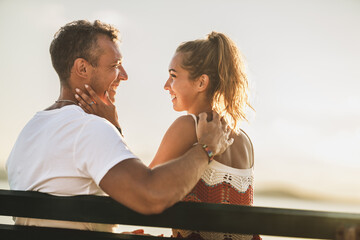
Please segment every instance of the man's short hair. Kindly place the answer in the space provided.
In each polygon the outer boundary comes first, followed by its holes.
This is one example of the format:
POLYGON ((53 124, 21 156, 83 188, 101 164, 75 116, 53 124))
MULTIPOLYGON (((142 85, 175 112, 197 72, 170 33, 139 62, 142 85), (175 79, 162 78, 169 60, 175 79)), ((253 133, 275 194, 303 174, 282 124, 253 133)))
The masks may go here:
POLYGON ((97 38, 99 34, 102 34, 109 37, 111 41, 115 42, 118 41, 119 30, 110 25, 97 20, 92 23, 86 20, 79 20, 71 22, 60 28, 58 32, 55 33, 54 38, 50 46, 50 53, 53 66, 59 76, 61 83, 67 84, 74 61, 78 58, 83 58, 89 62, 93 66, 97 66, 98 59, 101 54, 101 50, 97 44, 97 38))

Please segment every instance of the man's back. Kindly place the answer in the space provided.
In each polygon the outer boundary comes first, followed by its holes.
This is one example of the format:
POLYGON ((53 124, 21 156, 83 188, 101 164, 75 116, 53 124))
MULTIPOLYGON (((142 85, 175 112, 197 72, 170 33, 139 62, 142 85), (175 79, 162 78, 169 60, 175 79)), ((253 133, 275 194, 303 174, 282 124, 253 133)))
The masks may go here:
MULTIPOLYGON (((121 141, 121 138, 109 123, 105 120, 85 113, 77 106, 67 106, 62 108, 49 111, 42 111, 37 113, 24 128, 19 136, 7 163, 7 167, 10 187, 15 190, 28 190, 39 191, 59 195, 97 194, 104 194, 98 186, 97 186, 103 175, 109 170, 109 166, 104 170, 107 160, 109 164, 114 163, 114 165, 119 162, 119 155, 114 155, 111 159, 107 159, 105 154, 114 149, 105 149, 116 147, 107 144, 99 145, 99 139, 108 138, 115 138, 114 141, 121 141), (97 154, 100 159, 95 159, 94 152, 100 152, 97 154)), ((125 158, 133 157, 133 155, 125 158)))
MULTIPOLYGON (((125 159, 132 158, 136 158, 128 149, 119 133, 107 120, 91 115, 87 114, 77 106, 71 105, 54 110, 38 112, 28 123, 21 132, 16 142, 7 162, 7 168, 10 188, 13 190, 27 190, 44 192, 56 195, 62 195, 66 196, 73 195, 89 194, 94 195, 105 195, 98 185, 100 181, 110 168, 125 159)), ((24 224, 30 224, 30 222, 22 222, 17 219, 17 223, 24 224)))

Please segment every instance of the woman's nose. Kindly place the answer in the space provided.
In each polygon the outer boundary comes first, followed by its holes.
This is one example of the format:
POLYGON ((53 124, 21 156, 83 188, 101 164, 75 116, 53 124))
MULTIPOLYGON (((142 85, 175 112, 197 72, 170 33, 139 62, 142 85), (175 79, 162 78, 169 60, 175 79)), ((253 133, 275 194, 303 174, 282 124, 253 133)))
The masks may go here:
POLYGON ((165 83, 164 88, 166 90, 170 90, 171 78, 169 77, 165 83))

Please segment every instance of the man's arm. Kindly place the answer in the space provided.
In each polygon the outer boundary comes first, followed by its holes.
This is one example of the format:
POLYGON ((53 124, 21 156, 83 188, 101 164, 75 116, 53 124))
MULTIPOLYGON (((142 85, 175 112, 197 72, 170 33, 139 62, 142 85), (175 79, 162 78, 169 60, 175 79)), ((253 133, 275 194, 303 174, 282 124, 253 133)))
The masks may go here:
POLYGON ((121 162, 109 170, 100 182, 100 186, 109 196, 128 207, 138 212, 145 214, 155 214, 161 212, 183 198, 195 185, 200 178, 208 163, 208 158, 201 146, 195 146, 188 151, 184 156, 154 169, 150 169, 143 164, 139 159, 128 159, 121 162))
POLYGON ((182 156, 174 160, 150 170, 139 159, 128 159, 121 162, 109 170, 100 182, 100 187, 113 198, 128 207, 138 212, 145 214, 153 214, 161 212, 183 198, 197 183, 208 164, 209 159, 207 154, 204 150, 201 145, 206 144, 215 154, 219 154, 225 150, 233 141, 228 139, 228 133, 224 133, 224 127, 221 125, 218 114, 214 115, 213 121, 209 122, 206 121, 206 114, 200 114, 199 128, 198 133, 199 144, 192 147, 182 156))

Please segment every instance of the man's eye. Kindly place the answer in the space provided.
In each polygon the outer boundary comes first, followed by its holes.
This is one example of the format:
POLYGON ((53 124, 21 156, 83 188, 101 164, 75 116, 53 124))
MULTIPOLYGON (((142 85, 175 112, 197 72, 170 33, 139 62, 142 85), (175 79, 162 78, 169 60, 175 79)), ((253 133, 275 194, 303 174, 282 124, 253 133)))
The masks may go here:
POLYGON ((176 75, 172 74, 169 75, 174 78, 176 77, 176 75))

